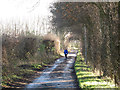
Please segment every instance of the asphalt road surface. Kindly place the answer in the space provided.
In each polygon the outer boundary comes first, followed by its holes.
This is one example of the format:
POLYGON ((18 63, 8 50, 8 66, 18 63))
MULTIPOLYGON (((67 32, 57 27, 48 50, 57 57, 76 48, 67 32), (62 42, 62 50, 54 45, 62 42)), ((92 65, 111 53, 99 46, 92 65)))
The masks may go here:
POLYGON ((76 78, 74 70, 74 65, 76 54, 75 52, 71 52, 71 54, 70 52, 67 59, 66 59, 63 57, 60 58, 56 60, 54 64, 49 67, 48 67, 44 70, 43 70, 42 74, 31 83, 26 86, 26 89, 41 88, 78 88, 78 84, 76 78))

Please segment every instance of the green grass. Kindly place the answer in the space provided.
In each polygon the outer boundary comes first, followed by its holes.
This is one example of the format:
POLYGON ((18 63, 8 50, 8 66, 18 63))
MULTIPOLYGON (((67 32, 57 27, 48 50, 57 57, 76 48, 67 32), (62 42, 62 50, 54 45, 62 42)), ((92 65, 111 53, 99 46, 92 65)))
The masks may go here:
POLYGON ((108 80, 108 81, 105 79, 103 79, 99 76, 94 74, 92 71, 91 67, 85 64, 84 59, 81 55, 82 54, 78 53, 77 59, 75 63, 75 67, 74 65, 76 73, 78 81, 79 81, 79 87, 86 89, 87 87, 87 89, 98 88, 116 88, 112 80, 108 80))
POLYGON ((47 64, 42 63, 42 65, 40 64, 34 64, 30 65, 28 64, 14 67, 14 71, 15 70, 17 69, 18 70, 14 72, 9 74, 8 73, 2 76, 3 81, 2 82, 2 87, 10 88, 11 87, 15 87, 12 85, 16 85, 17 87, 18 84, 21 85, 19 83, 23 82, 28 79, 31 79, 29 77, 34 75, 36 71, 38 71, 42 69, 44 65, 45 66, 47 64), (17 83, 15 82, 19 82, 17 83))
POLYGON ((14 64, 11 66, 12 68, 12 70, 8 68, 10 67, 5 66, 4 67, 2 70, 3 70, 2 77, 3 81, 2 79, 2 87, 9 88, 14 87, 18 87, 16 86, 21 87, 22 85, 23 84, 19 85, 21 84, 18 85, 18 82, 22 83, 21 82, 27 83, 30 82, 30 77, 34 76, 37 71, 41 71, 42 70, 47 66, 52 63, 54 63, 55 59, 60 57, 60 55, 56 55, 58 54, 55 55, 51 57, 47 57, 43 58, 43 60, 39 62, 22 64, 14 65, 14 64), (15 86, 12 86, 13 85, 15 86))

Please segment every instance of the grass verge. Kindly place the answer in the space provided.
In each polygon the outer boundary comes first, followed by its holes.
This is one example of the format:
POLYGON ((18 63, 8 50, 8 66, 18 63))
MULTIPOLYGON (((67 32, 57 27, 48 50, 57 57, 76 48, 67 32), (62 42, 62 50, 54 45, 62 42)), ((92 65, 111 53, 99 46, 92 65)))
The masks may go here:
POLYGON ((113 81, 107 78, 104 78, 93 73, 91 67, 85 64, 84 59, 81 54, 82 53, 78 53, 77 60, 75 62, 75 66, 74 64, 75 70, 79 84, 80 89, 81 88, 86 88, 84 89, 88 88, 86 89, 102 88, 116 88, 113 81))
POLYGON ((41 62, 38 63, 37 61, 37 63, 29 64, 30 63, 26 64, 18 65, 12 68, 13 69, 12 73, 7 70, 7 68, 10 68, 8 67, 2 69, 4 69, 4 73, 2 75, 2 80, 3 78, 2 84, 2 88, 23 88, 28 84, 32 82, 35 78, 39 77, 42 72, 42 70, 43 70, 48 66, 53 63, 54 63, 55 60, 61 56, 57 55, 55 56, 53 56, 55 57, 48 60, 44 60, 41 64, 41 62))

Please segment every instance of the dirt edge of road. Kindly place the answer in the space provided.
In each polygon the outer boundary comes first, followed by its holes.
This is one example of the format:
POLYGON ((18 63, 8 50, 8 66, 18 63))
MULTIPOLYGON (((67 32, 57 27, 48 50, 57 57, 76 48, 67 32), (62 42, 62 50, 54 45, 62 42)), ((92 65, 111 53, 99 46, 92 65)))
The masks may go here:
MULTIPOLYGON (((34 79, 38 78, 42 73, 45 68, 46 70, 46 67, 51 67, 58 58, 56 59, 55 60, 55 61, 45 66, 44 66, 38 70, 34 70, 32 74, 27 74, 26 77, 25 75, 23 79, 20 79, 16 80, 16 82, 9 84, 8 87, 3 87, 2 89, 6 88, 4 89, 9 88, 25 88, 27 84, 28 86, 29 83, 33 83, 31 82, 35 80, 34 79)), ((77 88, 79 88, 79 84, 75 70, 74 65, 75 65, 76 57, 73 64, 73 74, 75 75, 75 79, 77 84, 77 88)))
MULTIPOLYGON (((40 69, 34 69, 31 67, 28 68, 33 71, 31 71, 31 72, 26 74, 26 72, 23 73, 23 78, 17 79, 16 79, 12 82, 7 83, 7 85, 2 85, 2 89, 5 89, 9 88, 7 89, 12 88, 25 88, 27 84, 28 85, 30 83, 32 83, 32 81, 41 75, 43 70, 48 67, 49 67, 54 64, 54 62, 58 59, 57 57, 54 61, 42 66, 40 69)), ((26 65, 22 65, 22 68, 26 68, 26 65)))

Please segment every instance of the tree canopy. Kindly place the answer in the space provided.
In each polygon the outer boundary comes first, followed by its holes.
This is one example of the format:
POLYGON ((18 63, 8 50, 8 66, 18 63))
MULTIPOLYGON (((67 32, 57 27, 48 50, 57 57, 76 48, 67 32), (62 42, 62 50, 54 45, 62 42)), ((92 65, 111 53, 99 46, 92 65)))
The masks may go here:
POLYGON ((111 79, 114 79, 116 84, 120 85, 120 67, 119 52, 120 48, 119 41, 119 26, 118 26, 120 22, 119 23, 120 7, 120 3, 116 2, 73 2, 56 2, 58 3, 54 3, 53 8, 52 6, 51 11, 53 14, 53 18, 52 22, 54 26, 55 26, 57 31, 61 32, 65 26, 66 27, 70 29, 68 30, 72 32, 77 36, 82 39, 82 51, 84 56, 86 55, 83 53, 87 52, 87 63, 92 65, 94 70, 94 72, 99 71, 100 75, 111 77, 111 79), (85 29, 86 27, 86 31, 85 33, 85 29), (86 43, 86 44, 84 43, 85 41, 86 43), (85 36, 86 33, 86 38, 85 36))

